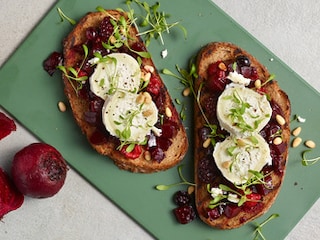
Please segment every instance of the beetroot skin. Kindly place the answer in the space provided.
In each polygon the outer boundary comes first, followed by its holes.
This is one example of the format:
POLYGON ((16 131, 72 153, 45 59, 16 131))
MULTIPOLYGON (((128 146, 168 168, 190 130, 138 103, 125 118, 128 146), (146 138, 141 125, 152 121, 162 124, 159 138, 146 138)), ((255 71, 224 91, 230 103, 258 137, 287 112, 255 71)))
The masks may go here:
POLYGON ((9 212, 17 209, 22 205, 24 201, 24 197, 22 193, 19 192, 6 172, 0 168, 0 220, 1 220, 3 216, 9 212))
POLYGON ((44 143, 33 143, 25 147, 15 154, 12 165, 12 174, 13 180, 17 188, 25 195, 36 198, 45 198, 53 196, 61 189, 64 184, 68 168, 64 159, 60 153, 53 147, 44 143))

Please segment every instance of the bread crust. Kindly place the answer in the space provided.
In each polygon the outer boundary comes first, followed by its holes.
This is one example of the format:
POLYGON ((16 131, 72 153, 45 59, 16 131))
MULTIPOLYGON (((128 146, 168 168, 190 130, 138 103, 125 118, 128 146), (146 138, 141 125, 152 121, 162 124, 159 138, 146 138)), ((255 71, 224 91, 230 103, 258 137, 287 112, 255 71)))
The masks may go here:
MULTIPOLYGON (((290 102, 288 97, 285 92, 281 90, 276 80, 273 80, 264 85, 265 93, 270 96, 270 99, 276 103, 281 109, 282 115, 286 123, 282 127, 282 140, 286 147, 282 153, 281 159, 279 168, 280 172, 271 172, 273 187, 272 191, 265 195, 260 203, 254 208, 247 211, 242 210, 235 216, 227 218, 223 213, 218 219, 213 219, 208 216, 208 208, 209 202, 213 199, 207 189, 207 183, 202 182, 199 178, 199 165, 202 157, 204 157, 205 151, 202 146, 203 142, 199 135, 199 131, 206 123, 195 100, 194 107, 195 111, 194 116, 195 127, 194 131, 195 139, 195 147, 194 158, 196 191, 195 189, 196 207, 199 215, 202 221, 212 227, 222 229, 230 229, 237 228, 251 221, 267 212, 274 202, 280 190, 283 179, 285 174, 286 164, 288 157, 288 149, 290 137, 290 130, 289 126, 290 120, 290 102)), ((246 51, 231 43, 225 42, 212 42, 203 47, 198 54, 196 64, 198 76, 194 84, 197 93, 199 88, 208 78, 207 70, 210 64, 219 61, 235 61, 236 56, 241 55, 245 55, 250 59, 251 63, 257 70, 259 78, 263 83, 269 78, 270 74, 266 68, 254 57, 246 51)), ((214 167, 214 179, 211 184, 225 183, 226 181, 215 165, 214 167)), ((206 92, 200 95, 200 102, 202 102, 210 93, 206 92)), ((212 93, 216 98, 215 93, 212 93)))
MULTIPOLYGON (((102 144, 95 144, 90 141, 91 136, 95 133, 97 127, 88 124, 84 118, 85 113, 89 107, 89 102, 85 99, 79 97, 70 83, 70 81, 67 76, 63 75, 64 91, 69 101, 76 122, 79 126, 93 148, 99 153, 112 159, 117 166, 122 169, 134 172, 149 173, 166 170, 178 164, 183 159, 188 147, 188 142, 185 129, 174 106, 171 98, 162 80, 161 79, 151 58, 142 58, 141 68, 146 65, 154 66, 155 71, 153 74, 161 81, 161 85, 163 102, 162 110, 168 107, 171 109, 173 118, 178 127, 176 135, 171 139, 172 143, 165 152, 165 158, 160 162, 150 160, 146 160, 144 156, 146 149, 142 148, 142 154, 137 159, 129 159, 117 150, 118 144, 112 141, 106 142, 102 144)), ((128 18, 125 12, 114 10, 105 10, 107 11, 91 12, 85 15, 78 23, 65 39, 63 43, 63 47, 64 65, 66 68, 70 67, 74 67, 76 63, 84 57, 84 56, 73 51, 74 46, 83 45, 86 41, 86 30, 89 28, 96 28, 106 16, 111 16, 118 19, 123 15, 126 19, 128 18)), ((145 49, 145 46, 141 38, 137 36, 138 32, 134 25, 131 25, 129 31, 130 38, 129 45, 139 42, 145 49)))

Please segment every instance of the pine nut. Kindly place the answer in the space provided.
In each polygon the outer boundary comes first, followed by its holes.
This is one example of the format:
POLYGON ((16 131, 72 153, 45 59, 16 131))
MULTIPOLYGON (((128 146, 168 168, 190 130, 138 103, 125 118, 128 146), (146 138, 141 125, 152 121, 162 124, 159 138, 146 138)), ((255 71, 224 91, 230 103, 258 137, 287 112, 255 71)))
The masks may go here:
POLYGON ((139 94, 136 99, 136 103, 139 104, 141 104, 145 102, 145 96, 143 94, 139 94))
POLYGON ((211 142, 211 140, 212 139, 208 138, 203 142, 203 147, 206 148, 208 148, 211 142))
POLYGON ((145 97, 144 102, 148 104, 152 102, 152 98, 150 94, 147 92, 143 92, 143 96, 145 97))
POLYGON ((149 81, 151 77, 151 74, 152 73, 148 72, 143 75, 143 79, 145 82, 149 81))
POLYGON ((144 155, 144 159, 148 161, 152 160, 151 159, 151 153, 149 151, 145 151, 144 155))
POLYGON ((220 70, 224 71, 228 70, 227 69, 226 65, 222 62, 221 63, 220 62, 218 66, 220 70))
POLYGON ((307 140, 305 143, 305 147, 306 146, 309 148, 315 148, 316 146, 315 142, 311 140, 307 140))
POLYGON ((222 167, 226 169, 228 169, 230 167, 231 163, 231 161, 225 161, 222 163, 222 167))
POLYGON ((150 65, 145 65, 144 68, 145 70, 151 73, 155 72, 154 71, 154 67, 150 65))
POLYGON ((189 186, 187 190, 188 194, 190 195, 195 191, 195 187, 193 186, 189 186))
POLYGON ((243 147, 247 145, 245 141, 242 139, 237 139, 237 145, 241 147, 243 147))
POLYGON ((299 135, 301 131, 301 127, 299 127, 295 128, 292 132, 293 137, 294 136, 298 136, 299 135))
POLYGON ((150 109, 147 110, 142 112, 142 113, 144 117, 148 117, 152 115, 153 111, 150 109))
POLYGON ((279 145, 283 142, 281 137, 277 137, 273 140, 273 144, 278 145, 279 145))
POLYGON ((261 87, 261 81, 262 80, 258 79, 254 82, 255 88, 260 89, 261 87))
POLYGON ((302 141, 303 140, 299 137, 296 137, 292 142, 292 147, 295 148, 299 146, 302 141))
POLYGON ((285 120, 281 115, 277 114, 276 116, 276 120, 278 123, 278 124, 282 126, 283 125, 287 122, 285 120))
POLYGON ((64 102, 60 101, 58 103, 58 107, 61 112, 65 112, 66 110, 66 106, 64 102))
POLYGON ((170 108, 168 107, 166 107, 165 112, 166 116, 169 118, 173 117, 172 116, 172 112, 170 108))
POLYGON ((185 96, 185 97, 190 95, 191 90, 190 89, 189 87, 188 87, 184 89, 183 92, 183 96, 185 96))

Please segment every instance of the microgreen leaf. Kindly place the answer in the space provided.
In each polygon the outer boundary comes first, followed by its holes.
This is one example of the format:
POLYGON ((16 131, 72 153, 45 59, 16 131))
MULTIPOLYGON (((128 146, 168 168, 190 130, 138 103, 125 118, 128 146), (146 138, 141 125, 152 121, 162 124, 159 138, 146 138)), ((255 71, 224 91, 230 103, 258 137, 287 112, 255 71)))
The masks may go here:
POLYGON ((145 42, 147 46, 148 46, 152 38, 158 39, 159 38, 162 45, 164 45, 164 40, 162 34, 165 32, 169 34, 172 27, 179 26, 183 33, 185 38, 187 37, 187 32, 185 28, 178 22, 170 23, 167 22, 168 14, 159 11, 160 3, 156 2, 155 4, 150 6, 147 2, 142 2, 138 0, 127 0, 126 3, 128 7, 130 12, 134 12, 130 5, 134 2, 143 9, 145 13, 145 16, 141 16, 143 20, 139 23, 141 27, 149 27, 146 31, 141 31, 138 35, 145 35, 145 42))
POLYGON ((181 182, 171 184, 167 185, 161 184, 155 186, 156 189, 161 191, 170 189, 170 188, 181 185, 188 185, 195 186, 195 184, 190 182, 186 180, 182 174, 182 171, 183 165, 179 165, 177 168, 179 176, 181 180, 181 182))
POLYGON ((320 156, 318 157, 313 158, 309 159, 308 159, 306 155, 308 155, 306 154, 312 150, 306 150, 302 152, 302 165, 305 166, 310 166, 317 163, 320 159, 320 156))
POLYGON ((76 23, 76 21, 69 17, 63 12, 61 8, 58 7, 57 10, 59 14, 61 21, 62 22, 64 22, 65 18, 71 25, 75 25, 76 23))
POLYGON ((260 240, 258 239, 266 240, 266 239, 262 233, 262 230, 263 226, 272 220, 280 216, 279 214, 271 214, 268 218, 261 223, 260 224, 256 224, 256 226, 255 230, 253 234, 254 234, 254 236, 253 240, 260 240))

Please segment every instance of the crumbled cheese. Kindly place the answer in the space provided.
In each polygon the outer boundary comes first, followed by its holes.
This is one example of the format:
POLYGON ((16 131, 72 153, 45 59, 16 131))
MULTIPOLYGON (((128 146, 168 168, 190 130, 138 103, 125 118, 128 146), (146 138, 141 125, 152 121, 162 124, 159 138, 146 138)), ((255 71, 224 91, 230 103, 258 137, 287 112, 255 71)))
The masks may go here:
POLYGON ((166 49, 162 51, 161 54, 162 58, 166 58, 168 54, 168 50, 166 49))
POLYGON ((307 120, 306 119, 301 117, 302 116, 298 116, 297 119, 299 122, 303 123, 307 120))
POLYGON ((248 86, 250 84, 251 80, 252 79, 246 78, 241 74, 235 71, 232 72, 229 72, 228 77, 227 75, 228 80, 229 78, 232 82, 242 84, 246 86, 248 86))
POLYGON ((223 195, 223 193, 222 189, 218 188, 211 188, 211 192, 210 190, 212 198, 215 198, 220 195, 223 195))
POLYGON ((229 201, 233 203, 238 203, 239 201, 238 195, 237 194, 229 193, 227 199, 229 201))

